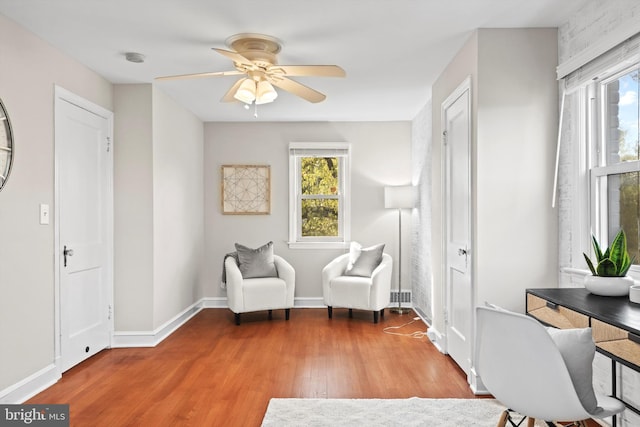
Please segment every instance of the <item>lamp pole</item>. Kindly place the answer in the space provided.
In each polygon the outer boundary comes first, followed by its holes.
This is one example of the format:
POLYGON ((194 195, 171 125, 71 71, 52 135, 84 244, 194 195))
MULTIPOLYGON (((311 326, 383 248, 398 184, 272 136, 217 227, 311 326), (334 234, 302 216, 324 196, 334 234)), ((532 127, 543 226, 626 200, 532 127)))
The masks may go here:
POLYGON ((402 213, 402 208, 398 208, 398 215, 399 217, 398 222, 399 226, 398 239, 398 277, 398 307, 394 307, 390 308, 390 312, 398 314, 406 314, 411 312, 411 309, 407 308, 403 308, 401 305, 401 297, 402 293, 401 282, 402 260, 402 227, 401 223, 402 213))
POLYGON ((389 186, 385 187, 385 208, 394 208, 398 209, 398 307, 389 308, 391 312, 399 314, 405 314, 413 311, 409 308, 403 308, 401 302, 402 289, 401 285, 402 265, 402 209, 415 207, 416 198, 415 187, 409 185, 407 186, 389 186))

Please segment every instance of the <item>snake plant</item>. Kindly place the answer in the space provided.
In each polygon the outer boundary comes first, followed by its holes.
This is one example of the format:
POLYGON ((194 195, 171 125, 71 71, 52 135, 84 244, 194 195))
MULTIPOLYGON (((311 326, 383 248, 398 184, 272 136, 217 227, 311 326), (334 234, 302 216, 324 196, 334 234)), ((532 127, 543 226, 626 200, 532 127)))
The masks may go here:
POLYGON ((626 236, 622 228, 617 234, 610 246, 603 252, 596 238, 592 234, 592 243, 596 258, 596 262, 595 266, 587 254, 583 253, 588 266, 594 276, 615 277, 621 277, 625 276, 631 265, 632 261, 627 250, 627 243, 626 236))

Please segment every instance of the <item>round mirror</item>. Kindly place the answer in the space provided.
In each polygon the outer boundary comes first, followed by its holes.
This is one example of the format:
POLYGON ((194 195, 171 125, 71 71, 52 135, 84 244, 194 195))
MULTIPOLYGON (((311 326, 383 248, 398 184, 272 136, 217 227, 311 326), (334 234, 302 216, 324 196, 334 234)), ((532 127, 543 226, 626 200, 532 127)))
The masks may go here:
POLYGON ((10 123, 8 115, 4 105, 0 99, 0 191, 4 186, 10 173, 12 164, 13 148, 13 137, 10 123))

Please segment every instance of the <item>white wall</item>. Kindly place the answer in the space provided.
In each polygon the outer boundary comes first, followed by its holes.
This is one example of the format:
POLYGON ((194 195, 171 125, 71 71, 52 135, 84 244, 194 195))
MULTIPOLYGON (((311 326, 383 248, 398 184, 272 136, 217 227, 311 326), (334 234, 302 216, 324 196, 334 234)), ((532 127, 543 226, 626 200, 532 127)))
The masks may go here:
MULTIPOLYGON (((558 43, 559 63, 562 64, 593 48, 598 48, 603 39, 609 37, 614 33, 620 31, 621 27, 630 28, 637 28, 640 20, 640 3, 636 0, 587 0, 586 4, 566 22, 559 26, 558 43)), ((620 38, 619 42, 625 40, 620 38)))
POLYGON ((115 85, 116 102, 114 179, 115 185, 115 332, 138 331, 151 333, 199 300, 202 276, 204 230, 203 215, 204 204, 203 175, 203 122, 158 89, 149 84, 115 85))
MULTIPOLYGON (((205 177, 206 285, 203 291, 205 296, 224 297, 226 292, 219 287, 223 255, 234 250, 234 242, 256 247, 272 239, 276 252, 286 258, 296 270, 296 296, 298 304, 321 304, 321 268, 343 250, 327 250, 289 249, 286 243, 288 236, 288 143, 293 142, 348 142, 352 144, 352 239, 367 245, 386 243, 385 251, 394 257, 394 267, 397 272, 397 211, 384 209, 383 190, 384 185, 403 185, 411 182, 411 162, 410 158, 411 122, 267 123, 206 123, 205 128, 205 177), (225 164, 266 164, 271 166, 271 215, 222 215, 220 208, 220 167, 225 164)), ((411 254, 407 211, 405 214, 403 241, 403 283, 409 283, 411 254)))
POLYGON ((432 273, 433 269, 431 243, 431 209, 432 205, 431 194, 431 160, 432 138, 432 110, 431 99, 412 121, 412 183, 418 187, 418 200, 417 207, 413 213, 411 233, 412 256, 411 265, 412 300, 413 306, 423 316, 430 321, 433 317, 432 308, 432 273))
POLYGON ((153 296, 154 311, 152 327, 157 328, 197 301, 202 278, 204 253, 203 127, 203 123, 194 115, 176 103, 161 91, 154 87, 153 92, 153 225, 154 229, 153 250, 154 263, 153 276, 154 291, 153 296))
POLYGON ((475 173, 476 257, 474 281, 477 285, 477 302, 490 301, 524 313, 524 288, 557 287, 557 212, 551 207, 558 117, 557 101, 558 95, 555 79, 557 29, 491 30, 480 29, 478 35, 478 105, 475 173))
POLYGON ((116 331, 128 330, 141 331, 153 329, 153 223, 153 177, 152 86, 147 84, 136 85, 115 85, 114 90, 115 117, 114 122, 114 292, 114 319, 116 331))
POLYGON ((444 235, 442 231, 441 125, 440 120, 442 102, 467 76, 471 76, 472 100, 472 177, 472 285, 474 289, 473 303, 480 304, 486 300, 520 312, 524 311, 525 289, 529 287, 556 287, 557 257, 557 215, 550 207, 555 153, 555 134, 557 127, 557 86, 555 82, 555 69, 557 58, 555 29, 478 29, 443 72, 433 87, 432 178, 433 210, 432 225, 434 280, 434 329, 444 333, 444 280, 441 268, 444 262, 441 252, 444 235))
POLYGON ((109 110, 113 110, 112 85, 97 74, 66 56, 4 16, 0 14, 0 94, 9 114, 14 134, 15 154, 12 173, 0 194, 0 315, 0 403, 10 391, 10 387, 37 372, 51 367, 54 360, 54 263, 53 254, 55 217, 48 225, 39 225, 39 203, 50 204, 50 212, 54 213, 54 86, 58 85, 84 98, 109 110))

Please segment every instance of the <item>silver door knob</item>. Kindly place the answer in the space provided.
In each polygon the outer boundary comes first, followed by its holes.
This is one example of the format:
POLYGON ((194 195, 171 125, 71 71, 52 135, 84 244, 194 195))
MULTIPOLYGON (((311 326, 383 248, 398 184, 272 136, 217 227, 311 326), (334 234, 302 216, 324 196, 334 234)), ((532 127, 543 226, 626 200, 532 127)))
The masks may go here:
POLYGON ((468 252, 467 251, 467 250, 463 248, 459 248, 458 251, 458 255, 461 256, 466 256, 468 252))

